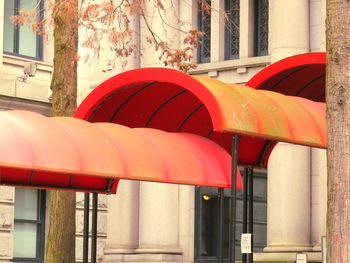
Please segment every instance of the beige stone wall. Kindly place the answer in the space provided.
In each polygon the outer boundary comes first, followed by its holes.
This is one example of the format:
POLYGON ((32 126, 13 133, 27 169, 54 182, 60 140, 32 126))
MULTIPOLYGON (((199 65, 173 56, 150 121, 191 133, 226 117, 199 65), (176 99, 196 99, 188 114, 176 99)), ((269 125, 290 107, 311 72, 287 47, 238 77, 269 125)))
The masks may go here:
MULTIPOLYGON (((4 95, 14 97, 23 98, 36 101, 48 102, 48 96, 52 70, 53 46, 52 38, 50 36, 44 37, 43 52, 43 61, 36 61, 37 67, 36 76, 28 78, 26 82, 23 82, 16 77, 23 74, 23 65, 31 60, 25 58, 3 54, 3 25, 4 1, 0 1, 0 54, 2 54, 0 57, 0 95, 4 95)), ((48 0, 44 3, 48 6, 48 0)), ((45 16, 49 15, 46 11, 45 16)))
POLYGON ((13 227, 14 217, 14 188, 4 186, 0 186, 0 242, 1 246, 0 247, 0 262, 10 262, 10 259, 12 259, 13 227))

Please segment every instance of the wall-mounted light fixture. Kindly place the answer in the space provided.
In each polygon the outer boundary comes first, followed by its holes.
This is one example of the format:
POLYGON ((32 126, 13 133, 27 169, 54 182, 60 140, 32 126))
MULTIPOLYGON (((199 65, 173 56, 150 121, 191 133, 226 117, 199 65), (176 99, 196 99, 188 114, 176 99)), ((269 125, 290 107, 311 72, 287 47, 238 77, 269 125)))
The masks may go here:
POLYGON ((34 77, 36 73, 37 68, 37 64, 34 62, 26 62, 23 67, 23 75, 19 75, 18 74, 17 79, 24 82, 29 78, 27 77, 34 77))
POLYGON ((203 200, 208 201, 213 197, 209 195, 204 195, 202 196, 203 200))

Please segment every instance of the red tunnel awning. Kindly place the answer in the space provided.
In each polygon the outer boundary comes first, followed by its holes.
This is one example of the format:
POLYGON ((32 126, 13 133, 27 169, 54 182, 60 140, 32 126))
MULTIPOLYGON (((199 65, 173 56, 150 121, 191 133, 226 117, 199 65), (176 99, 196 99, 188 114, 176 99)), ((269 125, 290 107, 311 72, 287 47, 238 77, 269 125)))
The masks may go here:
POLYGON ((303 97, 315 101, 325 101, 325 78, 326 56, 326 52, 312 52, 288 57, 270 65, 259 72, 251 79, 246 84, 247 86, 259 89, 269 90, 281 93, 287 95, 303 97))
MULTIPOLYGON (((211 141, 197 135, 182 133, 169 133, 159 130, 143 128, 139 129, 131 129, 124 126, 108 123, 90 123, 76 118, 60 117, 48 118, 38 114, 24 111, 0 112, 0 184, 19 185, 35 187, 71 189, 84 191, 115 192, 119 179, 141 180, 148 181, 221 187, 230 187, 231 175, 231 156, 219 146, 211 141)), ((242 186, 240 175, 237 180, 238 189, 242 186)))
POLYGON ((75 116, 93 122, 110 122, 122 124, 131 127, 147 127, 159 129, 171 132, 187 132, 209 138, 231 153, 232 133, 237 133, 242 135, 239 142, 238 161, 241 165, 266 166, 269 155, 276 142, 280 141, 324 148, 326 147, 325 130, 325 104, 298 98, 285 96, 276 92, 260 91, 244 86, 226 84, 218 80, 200 76, 191 76, 175 70, 160 68, 143 68, 122 73, 104 82, 88 95, 78 109, 75 116))

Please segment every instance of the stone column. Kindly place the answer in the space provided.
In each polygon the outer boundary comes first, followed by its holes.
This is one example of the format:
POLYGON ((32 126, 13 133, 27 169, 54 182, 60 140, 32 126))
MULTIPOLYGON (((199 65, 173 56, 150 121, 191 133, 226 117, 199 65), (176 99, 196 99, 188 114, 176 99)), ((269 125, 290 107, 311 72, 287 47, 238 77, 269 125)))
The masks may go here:
MULTIPOLYGON (((4 11, 5 13, 4 6, 4 2, 6 1, 0 1, 0 37, 0 54, 4 54, 3 53, 4 31, 4 11)), ((2 71, 3 65, 3 56, 1 55, 0 58, 0 75, 2 75, 3 69, 2 71)))
POLYGON ((311 236, 311 240, 314 247, 313 250, 316 251, 321 251, 321 237, 326 235, 326 226, 327 204, 327 171, 326 150, 313 148, 312 151, 312 189, 312 205, 311 236))
POLYGON ((301 53, 309 52, 309 0, 296 0, 292 1, 286 0, 272 0, 269 2, 270 6, 270 33, 271 31, 270 43, 271 61, 272 63, 286 57, 301 53))
POLYGON ((263 250, 266 252, 280 252, 303 251, 308 251, 312 250, 310 242, 310 214, 311 210, 310 201, 310 191, 311 187, 310 182, 310 148, 301 146, 296 146, 284 143, 278 143, 272 153, 268 165, 268 212, 267 247, 263 250))
POLYGON ((139 228, 139 182, 137 181, 121 180, 118 187, 117 194, 108 196, 108 205, 107 228, 107 237, 104 262, 112 262, 121 261, 125 254, 132 253, 138 246, 139 238, 138 240, 139 228))
MULTIPOLYGON (((263 250, 270 252, 311 251, 310 236, 311 204, 310 195, 311 179, 310 171, 311 167, 310 152, 309 148, 282 143, 279 143, 275 148, 270 157, 268 168, 268 206, 267 247, 263 250)), ((309 0, 303 0, 289 1, 287 0, 272 0, 269 2, 270 26, 270 45, 271 63, 293 55, 309 52, 310 41, 309 40, 309 0)))
POLYGON ((325 52, 326 50, 326 15, 326 0, 321 0, 320 8, 321 10, 321 25, 320 29, 321 33, 320 32, 321 37, 320 50, 321 51, 325 52))
POLYGON ((179 31, 175 28, 179 28, 179 1, 166 1, 162 2, 164 5, 164 9, 167 12, 160 11, 156 7, 154 1, 145 1, 146 11, 146 20, 141 18, 140 24, 141 40, 140 40, 143 45, 142 48, 142 55, 140 59, 141 67, 163 67, 164 65, 159 58, 161 54, 161 50, 155 51, 154 45, 147 43, 146 37, 151 37, 151 32, 150 34, 149 28, 151 28, 153 33, 160 37, 164 41, 165 41, 173 48, 180 48, 179 37, 179 31), (160 16, 159 12, 162 14, 160 16))
POLYGON ((246 58, 254 56, 254 2, 251 0, 247 0, 245 1, 240 1, 240 40, 239 57, 242 58, 246 58))
POLYGON ((183 256, 183 262, 189 262, 193 261, 194 257, 194 247, 195 247, 194 243, 195 237, 194 238, 195 202, 195 187, 187 185, 179 185, 179 240, 180 246, 182 250, 183 256))
MULTIPOLYGON (((140 67, 140 53, 142 48, 140 41, 140 16, 130 16, 130 27, 133 32, 131 38, 132 44, 135 45, 135 53, 127 58, 118 58, 115 51, 110 48, 111 44, 106 35, 106 33, 101 41, 101 50, 99 54, 99 58, 94 58, 92 50, 86 48, 80 47, 80 51, 83 59, 88 53, 90 58, 91 59, 84 63, 84 59, 78 63, 78 91, 77 100, 79 105, 91 91, 103 82, 108 79, 124 71, 135 69, 140 67), (126 64, 122 66, 125 60, 126 64)), ((85 36, 82 31, 79 37, 81 43, 83 42, 85 36)))
POLYGON ((325 32, 326 6, 326 0, 310 0, 310 49, 312 52, 316 51, 318 52, 323 51, 324 53, 325 49, 325 32))
POLYGON ((224 36, 225 32, 225 23, 224 19, 225 17, 223 12, 225 11, 224 1, 218 0, 212 0, 211 3, 211 9, 212 7, 211 16, 211 39, 216 41, 211 41, 210 60, 211 63, 216 62, 223 61, 224 59, 224 48, 225 42, 224 44, 225 38, 224 36))
POLYGON ((154 183, 144 182, 140 182, 140 197, 139 220, 139 246, 136 252, 142 254, 178 254, 182 251, 179 247, 179 185, 154 183))

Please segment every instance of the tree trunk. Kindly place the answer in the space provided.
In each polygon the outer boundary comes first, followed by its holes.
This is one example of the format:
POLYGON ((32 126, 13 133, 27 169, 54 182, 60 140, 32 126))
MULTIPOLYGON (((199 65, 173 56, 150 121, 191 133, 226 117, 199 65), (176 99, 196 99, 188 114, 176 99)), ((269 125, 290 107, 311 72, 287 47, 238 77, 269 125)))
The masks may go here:
MULTIPOLYGON (((77 87, 77 59, 78 37, 78 7, 77 0, 55 0, 55 7, 53 12, 54 20, 54 67, 51 85, 52 95, 52 112, 53 116, 72 116, 76 109, 77 87)), ((45 263, 71 263, 75 262, 75 209, 76 205, 75 196, 75 192, 51 191, 50 215, 49 230, 46 248, 45 263)))
POLYGON ((326 80, 327 122, 328 152, 327 150, 328 166, 328 200, 327 223, 327 262, 335 263, 340 262, 350 262, 350 100, 349 102, 350 94, 350 0, 327 0, 327 19, 326 23, 327 55, 326 80))

